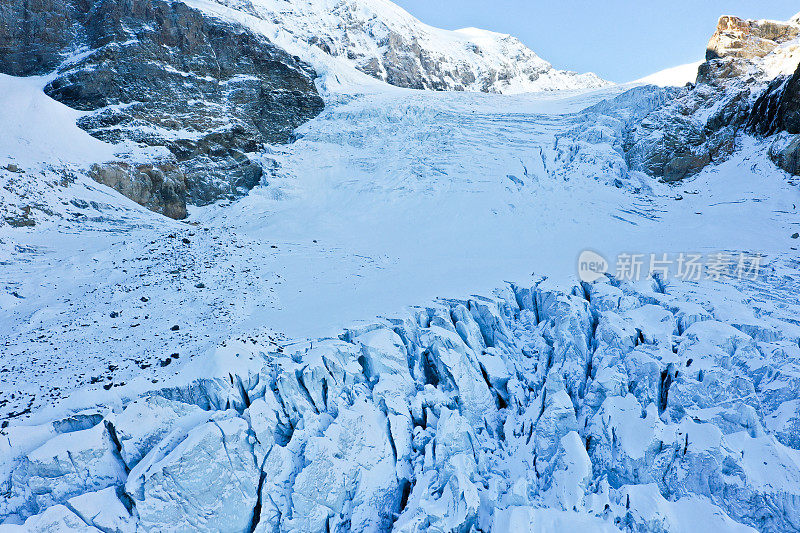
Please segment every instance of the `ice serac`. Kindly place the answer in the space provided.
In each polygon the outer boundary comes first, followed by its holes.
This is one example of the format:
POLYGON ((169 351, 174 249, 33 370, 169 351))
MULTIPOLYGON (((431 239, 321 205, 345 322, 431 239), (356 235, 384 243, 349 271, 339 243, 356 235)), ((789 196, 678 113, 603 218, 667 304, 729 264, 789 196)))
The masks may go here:
POLYGON ((20 514, 30 516, 57 504, 65 504, 68 499, 90 491, 97 490, 122 483, 126 476, 125 468, 119 458, 114 444, 106 426, 100 423, 88 429, 63 433, 53 438, 25 455, 13 473, 7 503, 18 508, 20 514))
POLYGON ((98 161, 91 175, 139 203, 173 218, 186 217, 186 202, 201 205, 222 198, 239 196, 258 183, 263 172, 255 157, 265 143, 290 142, 294 128, 321 112, 323 104, 314 85, 314 71, 261 35, 241 25, 221 21, 183 3, 154 0, 118 0, 87 2, 49 0, 35 3, 12 3, 0 12, 0 35, 5 37, 0 48, 0 71, 17 76, 53 73, 44 91, 51 97, 87 114, 78 121, 81 127, 99 139, 119 145, 119 152, 129 151, 131 143, 152 147, 146 160, 134 160, 124 164, 98 161))
POLYGON ((126 491, 134 503, 139 526, 146 531, 178 530, 187 528, 209 531, 247 532, 252 522, 253 510, 257 500, 259 472, 253 452, 252 438, 246 420, 223 412, 210 421, 191 429, 179 443, 171 449, 167 446, 159 446, 132 470, 126 484, 126 491))
POLYGON ((241 374, 203 378, 183 387, 157 389, 120 407, 52 424, 71 433, 55 436, 17 458, 7 486, 10 497, 0 504, 0 516, 36 532, 50 526, 105 530, 292 531, 439 531, 569 529, 656 531, 685 531, 703 523, 713 531, 797 531, 800 527, 800 456, 797 434, 779 423, 796 418, 800 329, 791 324, 744 316, 737 327, 715 315, 709 302, 688 302, 692 288, 678 282, 633 284, 609 277, 564 292, 544 279, 528 287, 509 284, 488 297, 441 301, 395 319, 363 324, 290 353, 267 352, 254 345, 240 356, 251 362, 241 374))

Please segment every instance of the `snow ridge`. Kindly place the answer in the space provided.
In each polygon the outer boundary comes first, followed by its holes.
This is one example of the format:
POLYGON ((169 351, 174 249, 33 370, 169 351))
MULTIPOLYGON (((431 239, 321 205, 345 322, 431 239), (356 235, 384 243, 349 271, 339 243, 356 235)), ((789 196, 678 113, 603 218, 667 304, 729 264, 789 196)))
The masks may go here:
POLYGON ((336 78, 343 67, 350 67, 393 85, 418 89, 472 91, 514 94, 529 92, 597 88, 612 84, 591 73, 581 74, 556 69, 512 36, 471 28, 453 31, 443 30, 424 24, 388 0, 307 0, 288 2, 276 0, 190 0, 186 3, 226 18, 242 21, 250 17, 249 23, 275 42, 311 63, 318 72, 334 72, 336 78))

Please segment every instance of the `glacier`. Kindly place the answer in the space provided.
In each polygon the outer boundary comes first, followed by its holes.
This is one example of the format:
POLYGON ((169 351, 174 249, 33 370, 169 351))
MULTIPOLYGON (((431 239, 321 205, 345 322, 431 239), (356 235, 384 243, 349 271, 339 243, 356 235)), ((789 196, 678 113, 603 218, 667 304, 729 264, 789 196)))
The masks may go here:
POLYGON ((5 427, 6 453, 17 455, 4 490, 3 515, 19 517, 30 531, 79 525, 87 531, 182 530, 271 531, 392 530, 396 531, 539 530, 586 528, 602 530, 691 531, 700 523, 719 531, 787 531, 798 527, 796 500, 800 489, 800 456, 797 430, 770 432, 770 421, 777 416, 797 417, 797 374, 791 370, 800 356, 796 324, 753 329, 754 337, 718 319, 710 304, 688 296, 696 287, 655 279, 637 285, 608 278, 564 291, 542 278, 529 287, 510 283, 486 297, 440 301, 397 318, 377 320, 289 350, 266 351, 243 336, 214 353, 220 372, 179 386, 156 388, 137 398, 74 412, 70 417, 43 424, 5 427))
POLYGON ((90 168, 99 161, 152 158, 153 146, 98 138, 78 126, 87 115, 43 94, 54 75, 0 77, 0 354, 0 531, 647 531, 800 531, 800 283, 797 233, 798 179, 774 154, 793 154, 791 102, 797 65, 797 18, 787 23, 722 19, 713 42, 720 43, 693 83, 683 86, 693 65, 627 85, 609 85, 592 76, 560 73, 512 38, 477 30, 447 32, 428 27, 387 1, 186 1, 191 8, 261 36, 310 65, 325 109, 292 132, 292 143, 270 143, 247 156, 264 174, 248 194, 187 208, 188 219, 172 221, 92 178, 90 168), (765 263, 758 278, 682 280, 653 273, 633 282, 611 271, 590 284, 576 280, 577 257, 589 248, 611 258, 623 253, 758 253, 765 263), (688 138, 693 156, 677 180, 654 173, 651 162, 680 159, 688 138), (755 58, 738 40, 743 27, 762 33, 755 58), (414 68, 412 80, 399 78, 393 67, 428 57, 414 68), (779 130, 746 126, 777 113, 779 130))

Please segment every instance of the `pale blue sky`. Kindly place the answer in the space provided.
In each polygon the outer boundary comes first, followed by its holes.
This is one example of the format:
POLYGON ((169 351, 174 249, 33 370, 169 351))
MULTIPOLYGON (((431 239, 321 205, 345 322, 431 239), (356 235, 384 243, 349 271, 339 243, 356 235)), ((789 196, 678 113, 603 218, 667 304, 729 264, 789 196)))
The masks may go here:
POLYGON ((713 32, 719 15, 728 14, 748 18, 786 20, 800 10, 800 2, 794 0, 539 0, 393 0, 422 21, 435 26, 450 29, 472 26, 515 35, 542 57, 559 68, 582 72, 592 71, 607 79, 618 82, 630 81, 662 69, 702 59, 707 41, 713 32))

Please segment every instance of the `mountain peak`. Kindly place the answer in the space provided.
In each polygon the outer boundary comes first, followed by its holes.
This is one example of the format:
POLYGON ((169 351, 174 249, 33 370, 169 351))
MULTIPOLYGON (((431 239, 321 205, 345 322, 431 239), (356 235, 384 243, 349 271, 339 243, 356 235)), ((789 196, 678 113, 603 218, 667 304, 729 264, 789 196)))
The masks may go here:
POLYGON ((288 3, 276 0, 217 0, 212 2, 193 0, 192 4, 201 9, 213 10, 217 15, 242 21, 243 16, 251 16, 250 23, 270 39, 279 39, 284 47, 296 49, 297 56, 317 58, 311 62, 320 73, 340 70, 343 64, 384 82, 404 88, 502 93, 508 94, 530 92, 603 87, 612 84, 592 74, 580 74, 556 69, 513 36, 476 28, 466 28, 453 31, 436 28, 423 23, 398 6, 387 0, 314 0, 288 3), (330 69, 331 58, 340 66, 330 69))

